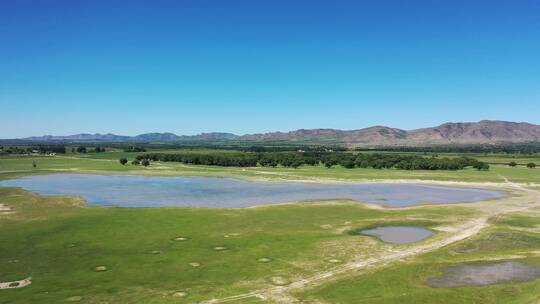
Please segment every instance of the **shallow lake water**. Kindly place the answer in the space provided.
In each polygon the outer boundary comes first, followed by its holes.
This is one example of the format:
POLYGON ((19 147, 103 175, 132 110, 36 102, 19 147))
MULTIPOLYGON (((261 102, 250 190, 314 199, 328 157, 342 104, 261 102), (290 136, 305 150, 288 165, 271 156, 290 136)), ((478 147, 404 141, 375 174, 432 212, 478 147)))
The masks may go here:
POLYGON ((374 236, 385 242, 395 244, 404 244, 418 242, 427 238, 433 235, 432 231, 421 227, 413 226, 384 226, 382 227, 378 227, 373 229, 369 229, 360 231, 361 234, 366 235, 374 236))
POLYGON ((540 267, 532 266, 518 262, 503 262, 498 263, 479 265, 457 265, 448 267, 444 273, 439 277, 428 278, 427 284, 432 287, 443 288, 473 286, 482 286, 496 284, 531 281, 540 278, 540 267))
POLYGON ((403 207, 421 204, 443 204, 475 201, 502 197, 502 193, 488 190, 430 186, 417 184, 373 183, 356 184, 350 183, 313 183, 248 181, 226 178, 204 177, 169 177, 122 175, 72 174, 32 175, 12 180, 0 181, 0 186, 20 187, 43 195, 76 195, 86 199, 88 205, 131 207, 164 207, 169 206, 227 208, 245 207, 308 200, 347 199, 393 207, 403 207))

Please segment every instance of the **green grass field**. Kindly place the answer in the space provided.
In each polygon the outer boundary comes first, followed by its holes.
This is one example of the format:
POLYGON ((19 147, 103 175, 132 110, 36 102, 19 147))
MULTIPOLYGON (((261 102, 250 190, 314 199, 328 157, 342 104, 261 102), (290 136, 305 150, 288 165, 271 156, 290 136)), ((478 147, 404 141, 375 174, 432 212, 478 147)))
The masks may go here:
MULTIPOLYGON (((418 244, 404 245, 389 245, 371 237, 350 234, 352 230, 384 224, 406 224, 430 227, 455 227, 478 218, 485 210, 471 206, 427 206, 405 209, 371 209, 350 201, 315 202, 241 209, 145 208, 111 208, 85 207, 80 199, 72 197, 41 196, 17 188, 0 188, 0 204, 8 207, 10 212, 0 212, 0 283, 32 277, 32 284, 23 288, 0 290, 0 304, 17 303, 194 303, 246 293, 260 289, 268 289, 343 267, 352 261, 374 258, 442 240, 453 235, 452 230, 439 229, 432 238, 418 244), (107 271, 95 271, 98 266, 105 266, 107 271)), ((467 288, 432 288, 425 285, 426 278, 438 274, 448 265, 489 260, 520 260, 532 265, 540 265, 540 210, 529 213, 516 212, 489 218, 489 226, 471 237, 420 255, 390 263, 381 268, 364 271, 353 270, 312 287, 290 292, 294 297, 307 303, 536 303, 540 298, 540 281, 467 288)), ((250 179, 328 180, 359 180, 410 179, 477 182, 504 182, 505 178, 518 183, 536 183, 529 189, 536 189, 540 180, 540 169, 493 165, 489 171, 464 170, 460 171, 415 171, 331 168, 304 166, 297 169, 277 168, 232 168, 183 165, 179 163, 153 163, 148 167, 119 164, 118 157, 132 158, 141 153, 107 152, 48 157, 0 157, 0 179, 14 178, 25 175, 70 172, 124 174, 223 176, 250 179), (34 160, 38 168, 31 167, 34 160)), ((288 299, 246 297, 232 303, 288 303, 288 299)))
POLYGON ((83 296, 86 303, 99 303, 103 301, 120 301, 126 303, 170 303, 176 290, 189 293, 189 302, 230 295, 272 284, 272 277, 277 276, 290 280, 332 267, 329 259, 347 260, 357 251, 375 251, 382 244, 368 237, 348 234, 349 230, 373 225, 381 221, 406 222, 409 217, 414 224, 421 218, 433 224, 456 222, 474 216, 473 212, 462 207, 383 211, 364 208, 355 203, 318 204, 314 203, 242 209, 208 209, 166 208, 146 209, 81 207, 77 198, 44 197, 11 188, 0 188, 1 200, 17 213, 0 217, 0 233, 3 248, 0 252, 0 281, 11 281, 31 276, 35 282, 28 287, 2 291, 0 303, 57 303, 74 296, 83 296), (104 265, 110 269, 104 272, 94 272, 93 267, 104 265), (175 237, 186 237, 186 241, 174 241, 175 237), (270 262, 260 262, 260 258, 269 258, 270 262), (193 267, 189 263, 200 263, 200 267, 193 267), (222 251, 214 249, 224 247, 222 251))
POLYGON ((522 231, 514 231, 513 228, 528 226, 540 227, 540 217, 510 216, 511 219, 500 221, 495 225, 469 240, 458 243, 438 251, 423 255, 408 263, 391 267, 376 273, 370 273, 354 276, 324 285, 304 293, 297 294, 298 298, 308 300, 322 299, 328 303, 461 303, 536 303, 540 298, 540 284, 538 280, 516 284, 499 284, 481 287, 435 288, 429 287, 426 283, 428 278, 439 275, 446 267, 463 263, 470 264, 483 264, 501 261, 517 261, 540 268, 540 258, 538 254, 540 247, 540 229, 534 233, 522 231))
MULTIPOLYGON (((279 167, 275 168, 246 168, 184 165, 180 163, 170 162, 163 163, 155 162, 146 168, 129 164, 123 166, 117 162, 119 158, 124 157, 131 160, 142 153, 110 152, 103 153, 93 153, 51 157, 35 157, 31 156, 5 157, 0 158, 0 178, 6 178, 14 173, 13 171, 30 171, 21 174, 35 174, 40 172, 69 171, 97 171, 139 174, 180 175, 194 175, 221 176, 243 178, 280 179, 305 179, 309 180, 330 179, 334 180, 401 179, 435 180, 450 181, 483 182, 504 182, 504 178, 520 183, 540 183, 540 169, 529 169, 523 166, 512 168, 506 165, 491 165, 490 171, 480 171, 470 168, 464 170, 450 171, 408 170, 359 168, 347 169, 338 166, 329 169, 323 166, 303 166, 297 169, 279 167), (38 166, 35 170, 31 165, 34 160, 38 166)), ((500 157, 491 161, 503 162, 504 156, 500 157)))

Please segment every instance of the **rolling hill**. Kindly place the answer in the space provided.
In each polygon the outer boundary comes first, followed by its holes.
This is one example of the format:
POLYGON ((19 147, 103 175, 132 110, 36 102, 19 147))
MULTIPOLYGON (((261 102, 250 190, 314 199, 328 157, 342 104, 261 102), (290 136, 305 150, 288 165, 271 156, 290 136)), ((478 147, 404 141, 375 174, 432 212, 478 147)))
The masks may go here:
POLYGON ((478 144, 540 142, 540 125, 521 122, 516 122, 489 120, 484 120, 479 122, 447 123, 434 127, 409 130, 405 130, 383 126, 375 126, 361 129, 351 130, 325 129, 303 129, 287 132, 276 132, 253 134, 248 134, 240 136, 234 134, 217 132, 188 136, 184 135, 180 136, 172 133, 148 133, 135 136, 122 136, 111 134, 79 134, 67 136, 55 136, 49 135, 37 137, 31 137, 20 139, 26 141, 52 142, 56 141, 65 142, 170 142, 193 141, 242 141, 267 142, 271 141, 288 142, 305 142, 342 143, 360 145, 390 146, 395 145, 429 145, 452 144, 478 144))

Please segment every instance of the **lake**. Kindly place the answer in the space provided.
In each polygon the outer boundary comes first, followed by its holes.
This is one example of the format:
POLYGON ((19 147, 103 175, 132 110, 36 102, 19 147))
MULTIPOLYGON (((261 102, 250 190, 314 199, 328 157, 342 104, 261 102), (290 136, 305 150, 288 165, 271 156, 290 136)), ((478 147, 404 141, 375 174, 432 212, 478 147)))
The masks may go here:
POLYGON ((46 175, 25 176, 19 179, 0 181, 0 186, 19 187, 44 195, 64 195, 81 196, 87 200, 87 205, 100 206, 143 207, 190 207, 233 208, 310 200, 348 199, 391 207, 404 207, 422 204, 444 204, 475 201, 503 197, 503 193, 487 190, 446 187, 415 184, 381 183, 314 183, 247 181, 228 178, 204 177, 189 177, 185 176, 171 177, 124 175, 74 174, 52 174, 46 175))

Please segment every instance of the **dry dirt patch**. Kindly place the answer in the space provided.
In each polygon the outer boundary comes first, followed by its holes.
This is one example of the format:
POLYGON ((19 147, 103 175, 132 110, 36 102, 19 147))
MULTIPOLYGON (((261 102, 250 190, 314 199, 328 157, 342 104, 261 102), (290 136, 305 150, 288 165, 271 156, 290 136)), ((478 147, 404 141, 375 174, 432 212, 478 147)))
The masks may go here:
POLYGON ((6 282, 0 282, 0 289, 6 289, 19 288, 27 286, 31 284, 32 283, 31 278, 32 277, 29 277, 22 280, 6 282))
POLYGON ((0 203, 0 215, 7 215, 15 213, 12 208, 5 204, 0 203))

